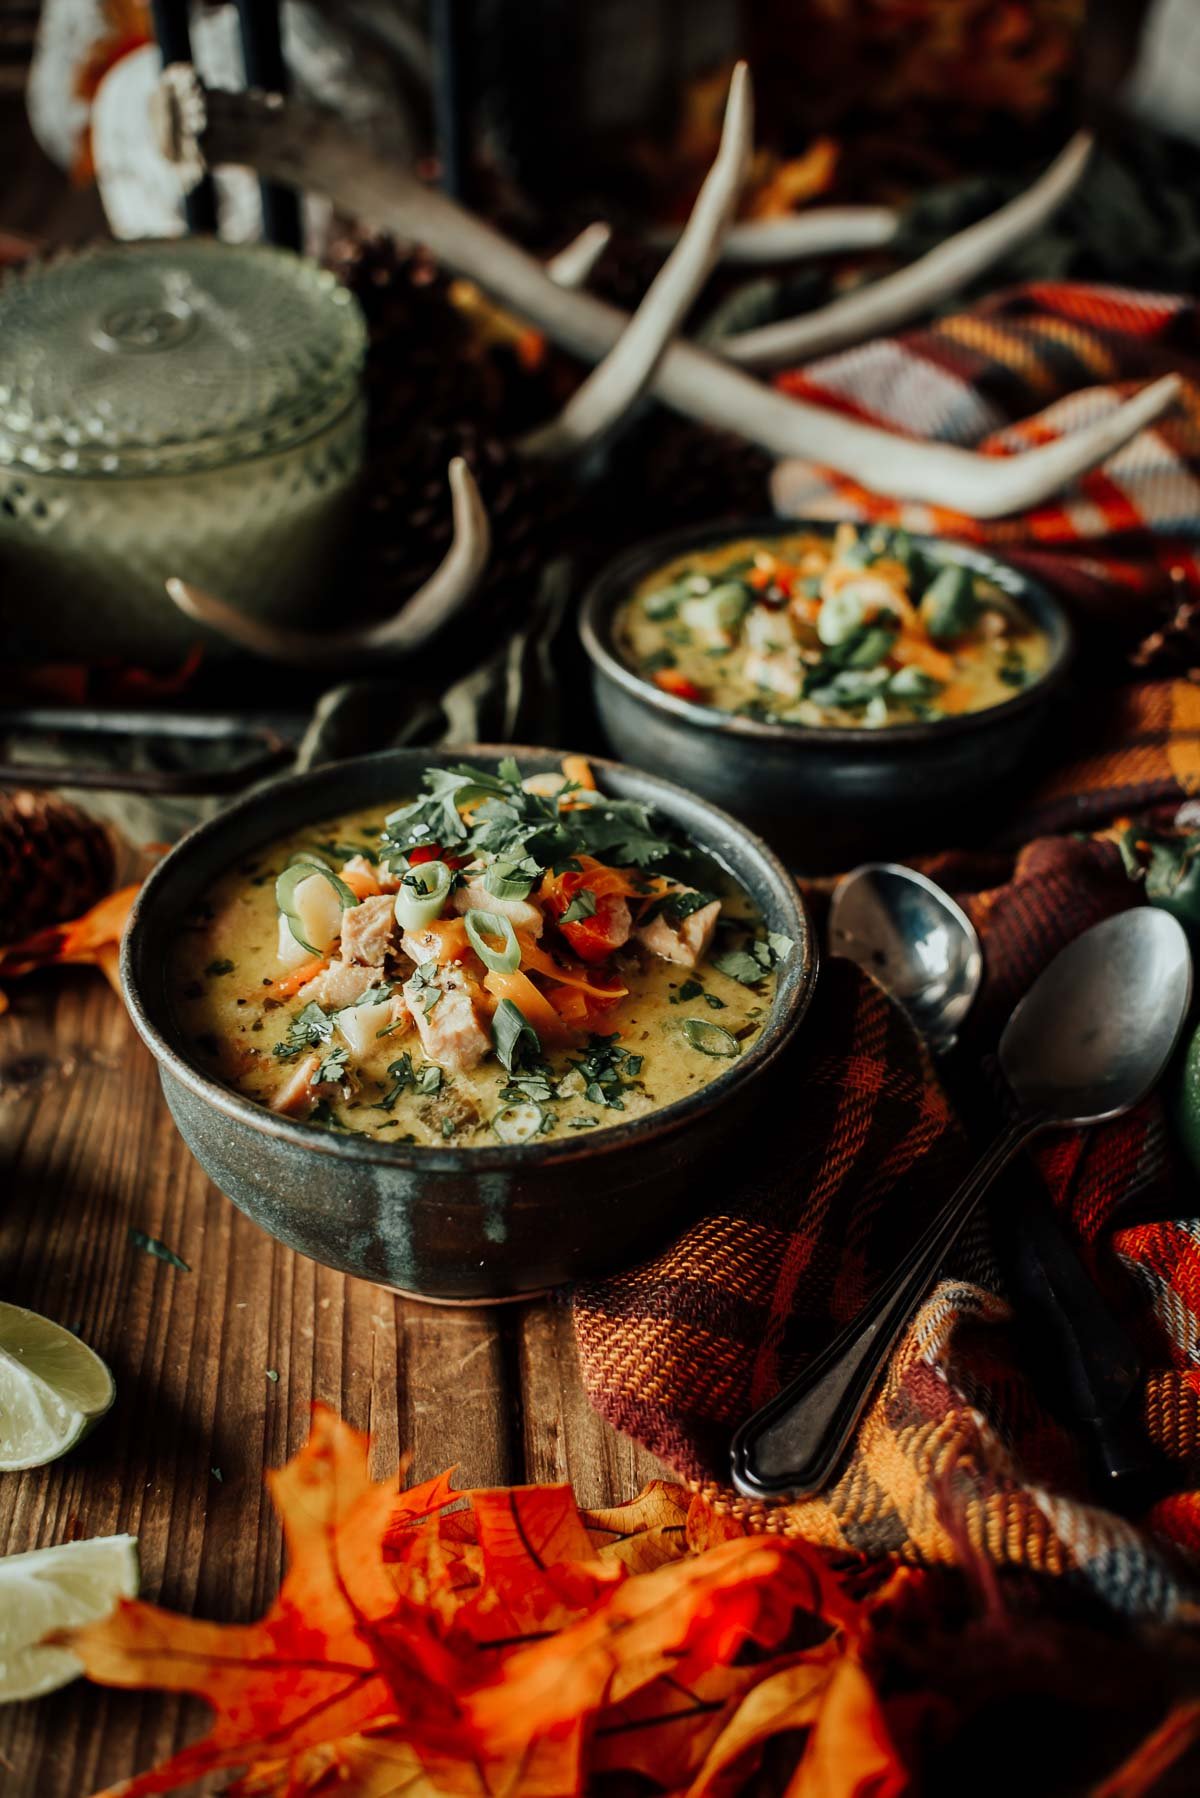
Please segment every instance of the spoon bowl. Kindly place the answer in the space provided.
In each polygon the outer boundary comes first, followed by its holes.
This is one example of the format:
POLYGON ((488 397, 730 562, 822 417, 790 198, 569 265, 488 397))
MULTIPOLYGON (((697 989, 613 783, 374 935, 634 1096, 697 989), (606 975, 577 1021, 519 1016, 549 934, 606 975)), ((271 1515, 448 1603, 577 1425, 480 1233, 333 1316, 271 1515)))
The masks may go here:
POLYGON ((967 915, 934 883, 916 871, 898 864, 874 862, 861 865, 837 883, 831 903, 829 929, 832 952, 854 961, 871 973, 908 1014, 914 1027, 936 1055, 951 1049, 979 990, 984 962, 978 937, 967 915))
POLYGON ((1151 906, 1136 906, 1093 927, 1061 951, 1013 1012, 998 1047, 1002 1070, 1022 1112, 1049 1125, 1096 1123, 1120 1114, 1145 1097, 1163 1074, 1187 1015, 1191 992, 1191 961, 1185 932, 1173 915, 1151 906))
POLYGON ((993 1180, 1025 1143, 1046 1129, 1095 1123, 1122 1114, 1145 1097, 1165 1071, 1189 1010, 1192 964, 1185 931, 1175 918, 1150 906, 1139 906, 1096 925, 1058 954, 1014 1012, 1001 1040, 1001 1065, 1017 1105, 1008 1123, 975 1167, 939 1208, 865 1306, 785 1389, 738 1429, 730 1451, 733 1485, 747 1497, 804 1496, 820 1490, 834 1472, 868 1402, 883 1366, 953 1245, 993 1180))

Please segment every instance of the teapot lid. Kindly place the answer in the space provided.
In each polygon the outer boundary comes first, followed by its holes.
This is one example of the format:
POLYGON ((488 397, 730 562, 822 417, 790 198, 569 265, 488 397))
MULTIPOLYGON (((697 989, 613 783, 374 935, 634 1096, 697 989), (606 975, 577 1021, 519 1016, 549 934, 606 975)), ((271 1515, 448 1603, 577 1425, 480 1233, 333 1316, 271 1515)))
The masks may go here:
POLYGON ((0 284, 0 465, 68 475, 116 476, 190 472, 284 449, 320 431, 358 396, 366 343, 366 326, 353 295, 313 262, 272 246, 224 244, 208 237, 95 246, 25 267, 0 284))

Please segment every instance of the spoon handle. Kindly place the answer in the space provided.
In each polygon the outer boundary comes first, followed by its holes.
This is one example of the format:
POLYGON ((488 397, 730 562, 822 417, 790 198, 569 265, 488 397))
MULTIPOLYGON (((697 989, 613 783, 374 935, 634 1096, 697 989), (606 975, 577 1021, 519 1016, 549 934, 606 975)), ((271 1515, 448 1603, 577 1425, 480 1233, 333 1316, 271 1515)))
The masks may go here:
POLYGON ((993 1179, 1042 1123, 1041 1117, 1024 1115, 1010 1123, 925 1228, 910 1250, 862 1309, 787 1387, 740 1426, 731 1446, 731 1475, 736 1489, 746 1497, 807 1496, 823 1488, 834 1471, 871 1396, 875 1383, 895 1344, 934 1279, 944 1259, 993 1179))

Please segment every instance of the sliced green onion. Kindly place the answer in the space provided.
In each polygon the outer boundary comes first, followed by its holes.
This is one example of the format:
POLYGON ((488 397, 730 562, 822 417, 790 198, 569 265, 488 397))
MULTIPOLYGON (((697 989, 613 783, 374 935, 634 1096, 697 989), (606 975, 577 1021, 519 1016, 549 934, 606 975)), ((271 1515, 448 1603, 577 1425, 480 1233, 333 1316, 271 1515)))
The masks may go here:
POLYGON ((499 1139, 506 1144, 516 1144, 530 1140, 542 1130, 546 1115, 541 1105, 531 1100, 506 1104, 491 1120, 491 1128, 499 1139))
POLYGON ((451 889, 452 872, 445 862, 434 860, 410 867, 404 875, 394 903, 395 918, 403 930, 423 929, 439 917, 451 889))
POLYGON ((490 970, 501 973, 513 972, 519 968, 521 952, 511 921, 502 915, 477 909, 469 909, 464 916, 468 939, 480 958, 490 970), (498 950, 485 939, 501 937, 504 947, 498 950))
POLYGON ((692 1047, 709 1056, 719 1058, 733 1058, 739 1056, 740 1050, 737 1040, 724 1028, 706 1019, 689 1017, 683 1020, 682 1025, 684 1033, 692 1047))
POLYGON ((296 858, 278 876, 275 886, 275 896, 278 909, 285 918, 292 936, 303 947, 314 955, 322 952, 307 940, 303 933, 303 926, 294 904, 297 889, 305 880, 318 875, 327 880, 336 892, 343 911, 359 903, 357 896, 328 866, 314 859, 296 858))
POLYGON ((536 878, 542 873, 539 866, 530 856, 514 860, 497 860, 488 867, 482 880, 486 891, 493 897, 511 900, 523 900, 527 898, 536 878))

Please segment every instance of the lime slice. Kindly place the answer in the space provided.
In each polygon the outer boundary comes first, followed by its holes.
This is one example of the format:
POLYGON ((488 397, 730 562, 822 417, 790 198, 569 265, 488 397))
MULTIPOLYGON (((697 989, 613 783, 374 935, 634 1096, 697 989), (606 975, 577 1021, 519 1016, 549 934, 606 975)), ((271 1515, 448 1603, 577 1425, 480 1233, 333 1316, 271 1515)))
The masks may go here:
POLYGON ((32 1311, 0 1301, 0 1473, 42 1466, 67 1452, 113 1403, 115 1389, 111 1374, 99 1357, 69 1330, 32 1311))
POLYGON ((69 1682, 83 1671, 81 1662, 68 1649, 39 1645, 47 1634, 107 1617, 120 1597, 135 1597, 140 1579, 136 1537, 119 1535, 89 1539, 0 1558, 0 1704, 37 1697, 69 1682))

